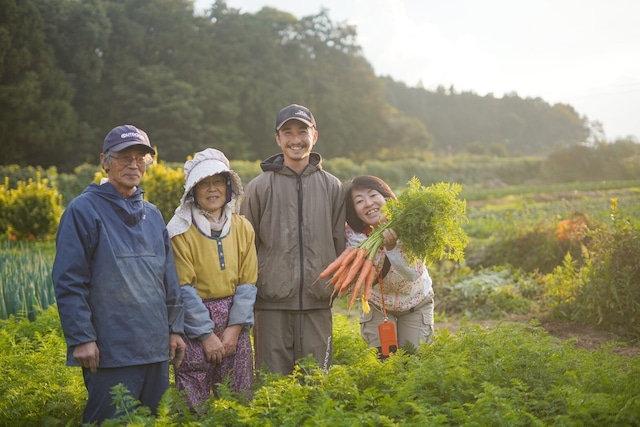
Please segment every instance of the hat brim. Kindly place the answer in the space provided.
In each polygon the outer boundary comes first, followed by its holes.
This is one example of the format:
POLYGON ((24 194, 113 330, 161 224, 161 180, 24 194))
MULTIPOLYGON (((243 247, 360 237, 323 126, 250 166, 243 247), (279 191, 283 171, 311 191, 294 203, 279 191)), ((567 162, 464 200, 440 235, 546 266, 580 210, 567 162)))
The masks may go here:
POLYGON ((307 126, 311 127, 315 127, 315 126, 311 121, 298 117, 292 117, 283 121, 276 129, 276 131, 279 131, 285 123, 286 123, 292 120, 296 120, 306 124, 307 126))
POLYGON ((109 151, 116 152, 118 152, 130 147, 135 146, 139 146, 145 148, 150 154, 155 156, 156 153, 154 149, 148 145, 135 141, 126 141, 115 145, 109 149, 109 151))

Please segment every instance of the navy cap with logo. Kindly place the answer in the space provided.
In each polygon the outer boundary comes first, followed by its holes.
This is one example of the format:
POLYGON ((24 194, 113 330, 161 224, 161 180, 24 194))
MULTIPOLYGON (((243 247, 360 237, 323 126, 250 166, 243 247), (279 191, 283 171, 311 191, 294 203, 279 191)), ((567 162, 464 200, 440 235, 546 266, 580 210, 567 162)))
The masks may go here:
POLYGON ((122 125, 112 129, 105 137, 102 152, 106 153, 107 151, 116 152, 135 145, 144 146, 152 155, 156 155, 155 150, 151 147, 149 139, 146 133, 132 125, 122 125))
POLYGON ((301 121, 309 126, 316 127, 315 119, 309 109, 301 105, 296 104, 292 104, 280 110, 277 116, 276 123, 276 132, 288 121, 293 119, 301 121))

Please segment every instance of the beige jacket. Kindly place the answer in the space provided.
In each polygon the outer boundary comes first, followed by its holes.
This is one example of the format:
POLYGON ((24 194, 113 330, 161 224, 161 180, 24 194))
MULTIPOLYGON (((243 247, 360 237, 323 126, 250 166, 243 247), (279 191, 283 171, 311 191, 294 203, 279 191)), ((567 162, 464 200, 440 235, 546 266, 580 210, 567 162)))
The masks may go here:
POLYGON ((321 168, 322 159, 318 153, 311 153, 310 163, 300 176, 283 164, 283 154, 274 155, 260 164, 264 172, 246 185, 244 198, 240 207, 240 213, 250 221, 255 229, 258 260, 258 293, 255 309, 292 310, 310 310, 330 307, 331 288, 322 280, 316 281, 319 273, 345 249, 345 220, 344 191, 341 181, 321 168))

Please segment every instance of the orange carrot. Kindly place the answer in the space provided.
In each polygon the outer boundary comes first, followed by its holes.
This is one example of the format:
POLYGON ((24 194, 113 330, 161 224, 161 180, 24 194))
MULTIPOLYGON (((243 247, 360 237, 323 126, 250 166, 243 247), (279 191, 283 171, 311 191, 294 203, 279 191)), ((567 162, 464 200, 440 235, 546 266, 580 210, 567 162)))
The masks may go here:
MULTIPOLYGON (((349 290, 349 289, 353 282, 353 280, 349 281, 345 280, 347 275, 349 272, 348 270, 339 281, 334 285, 334 289, 336 289, 338 293, 338 297, 341 297, 345 295, 349 290)), ((350 264, 350 268, 352 267, 350 264)))
MULTIPOLYGON (((364 283, 366 290, 366 282, 369 276, 371 269, 375 269, 373 262, 370 258, 365 258, 357 280, 354 286, 354 290, 359 289, 363 288, 362 287, 364 283)), ((352 297, 353 299, 353 294, 352 297)))
MULTIPOLYGON (((334 289, 336 289, 338 293, 338 296, 341 297, 345 295, 349 290, 350 285, 352 284, 353 280, 348 281, 344 280, 346 279, 348 274, 349 274, 349 270, 347 270, 347 271, 339 281, 334 285, 334 289)), ((349 266, 352 267, 352 265, 349 266)))
POLYGON ((338 270, 334 273, 332 277, 328 283, 330 285, 334 285, 338 282, 341 277, 348 269, 350 265, 351 264, 345 263, 340 266, 338 270))
POLYGON ((319 278, 325 278, 340 268, 341 265, 349 262, 349 259, 353 259, 351 253, 354 253, 353 255, 354 257, 356 248, 357 247, 353 246, 348 247, 332 262, 320 273, 319 278))
POLYGON ((373 284, 374 284, 377 279, 378 274, 377 270, 374 265, 370 270, 367 278, 366 279, 364 291, 364 297, 365 301, 368 301, 370 297, 373 284))
POLYGON ((351 283, 356 277, 361 268, 364 261, 367 250, 358 248, 354 259, 351 263, 348 271, 344 279, 340 281, 340 295, 343 295, 343 289, 346 293, 346 290, 351 283))
POLYGON ((356 300, 359 292, 369 273, 369 272, 373 266, 373 262, 369 258, 365 258, 359 273, 359 276, 354 285, 351 291, 351 295, 348 306, 350 308, 352 307, 356 300))
POLYGON ((333 286, 332 297, 337 293, 339 292, 342 281, 342 280, 348 271, 349 264, 344 264, 334 275, 330 281, 328 282, 328 286, 332 285, 333 286))
POLYGON ((341 281, 338 287, 338 296, 341 297, 345 295, 349 290, 350 286, 353 282, 354 281, 347 282, 341 281))

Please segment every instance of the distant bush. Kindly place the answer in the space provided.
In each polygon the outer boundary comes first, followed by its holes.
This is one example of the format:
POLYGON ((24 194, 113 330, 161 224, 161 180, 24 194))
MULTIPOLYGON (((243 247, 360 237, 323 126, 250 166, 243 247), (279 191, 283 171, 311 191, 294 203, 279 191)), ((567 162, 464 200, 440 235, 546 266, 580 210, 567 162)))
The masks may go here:
POLYGON ((467 264, 472 268, 508 265, 530 272, 551 273, 557 266, 561 265, 568 252, 580 266, 584 261, 584 248, 591 244, 591 231, 596 229, 600 226, 598 222, 581 213, 575 213, 569 218, 561 221, 551 220, 543 220, 533 224, 527 224, 508 215, 502 216, 500 225, 495 227, 494 231, 488 238, 475 240, 466 249, 467 264))
POLYGON ((19 182, 27 182, 31 180, 35 181, 42 178, 50 178, 57 174, 56 168, 52 167, 46 170, 40 166, 22 166, 15 164, 11 164, 9 165, 0 165, 0 177, 2 177, 3 181, 8 180, 6 183, 8 189, 13 189, 17 188, 19 182))
POLYGON ((30 179, 26 182, 21 181, 17 183, 17 187, 7 190, 3 215, 7 225, 7 232, 11 237, 16 239, 45 240, 53 238, 57 229, 58 222, 62 213, 61 197, 56 188, 47 178, 41 178, 38 174, 35 180, 30 179))
POLYGON ((231 168, 235 172, 240 176, 243 186, 246 186, 249 181, 260 174, 262 171, 260 167, 260 161, 251 162, 247 161, 238 161, 230 160, 230 164, 231 168))
POLYGON ((145 199, 156 205, 161 212, 166 224, 171 219, 184 191, 184 174, 182 168, 172 169, 162 162, 148 167, 141 184, 142 189, 145 191, 145 199))
POLYGON ((323 159, 323 168, 337 177, 344 183, 347 183, 355 177, 363 174, 363 167, 359 164, 357 164, 352 160, 348 158, 334 158, 332 159, 323 159))
POLYGON ((586 320, 595 324, 603 324, 622 335, 632 336, 636 339, 640 339, 640 229, 632 224, 629 219, 617 217, 617 200, 612 198, 612 218, 613 222, 611 230, 602 230, 595 238, 590 261, 584 279, 584 285, 579 289, 575 302, 575 318, 586 320))
POLYGON ((101 170, 99 166, 86 163, 75 168, 73 174, 63 173, 58 174, 55 180, 56 186, 62 197, 62 203, 64 207, 74 198, 81 194, 84 189, 93 182, 99 182, 101 175, 101 170))
POLYGON ((592 180, 596 177, 601 180, 615 180, 636 179, 640 178, 640 144, 632 140, 621 139, 611 143, 601 142, 593 145, 581 144, 573 144, 551 153, 543 165, 542 172, 546 178, 555 182, 587 181, 592 180))

